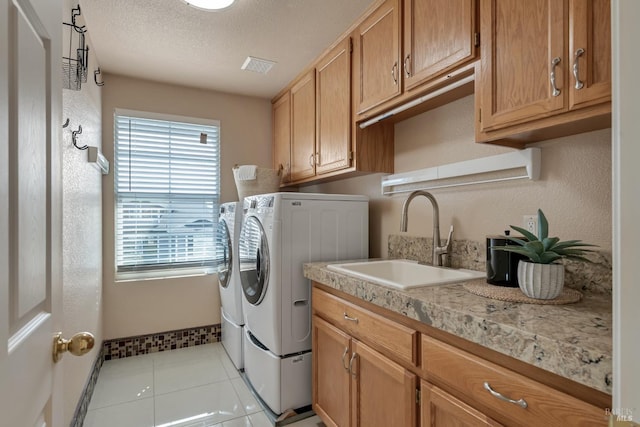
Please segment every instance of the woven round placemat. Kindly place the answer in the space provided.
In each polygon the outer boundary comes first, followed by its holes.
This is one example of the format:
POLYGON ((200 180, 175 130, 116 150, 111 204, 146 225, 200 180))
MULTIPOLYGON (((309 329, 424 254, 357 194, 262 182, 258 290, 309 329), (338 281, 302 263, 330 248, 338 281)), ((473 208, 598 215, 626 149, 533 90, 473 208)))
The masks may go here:
POLYGON ((462 285, 468 292, 488 298, 504 301, 548 305, 556 305, 569 304, 577 302, 582 298, 582 294, 578 291, 570 288, 565 287, 560 295, 554 299, 547 300, 541 299, 536 299, 528 297, 518 288, 497 286, 486 283, 466 283, 462 285))

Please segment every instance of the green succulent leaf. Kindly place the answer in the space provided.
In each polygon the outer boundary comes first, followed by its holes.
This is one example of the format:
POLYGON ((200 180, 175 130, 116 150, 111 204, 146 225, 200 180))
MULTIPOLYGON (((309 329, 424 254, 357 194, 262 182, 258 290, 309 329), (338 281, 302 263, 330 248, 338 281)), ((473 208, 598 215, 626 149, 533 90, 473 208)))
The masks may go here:
POLYGON ((542 210, 538 208, 538 232, 539 240, 543 241, 545 239, 548 237, 548 222, 542 210))
POLYGON ((549 251, 542 253, 540 256, 540 263, 544 264, 548 264, 552 263, 557 260, 562 258, 562 256, 554 252, 550 252, 549 251))
POLYGON ((525 244, 524 248, 531 250, 536 253, 539 254, 543 253, 545 250, 542 242, 537 240, 533 240, 535 241, 530 241, 525 244))
POLYGON ((537 236, 527 230, 523 228, 511 225, 510 227, 514 230, 519 232, 520 233, 530 241, 534 241, 538 240, 537 236))
POLYGON ((524 246, 525 245, 527 241, 513 237, 508 237, 509 240, 522 246, 524 246))
POLYGON ((554 237, 550 238, 544 238, 542 241, 544 248, 545 251, 549 251, 551 249, 559 242, 559 238, 557 237, 554 237))
POLYGON ((557 237, 548 237, 549 227, 548 221, 541 209, 538 209, 538 236, 521 227, 511 225, 510 227, 524 236, 524 239, 513 237, 507 237, 512 242, 520 246, 496 246, 491 248, 520 254, 528 258, 531 262, 535 263, 550 264, 560 259, 565 258, 587 262, 593 262, 583 256, 590 252, 595 252, 588 247, 596 247, 596 245, 584 243, 580 240, 572 240, 562 241, 557 237))

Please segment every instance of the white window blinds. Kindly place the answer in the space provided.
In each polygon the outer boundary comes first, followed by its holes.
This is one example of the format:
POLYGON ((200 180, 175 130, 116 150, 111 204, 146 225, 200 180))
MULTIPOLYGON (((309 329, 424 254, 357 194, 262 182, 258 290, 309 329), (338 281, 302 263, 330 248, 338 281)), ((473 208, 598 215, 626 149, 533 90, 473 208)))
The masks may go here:
POLYGON ((116 258, 117 272, 126 272, 208 266, 213 265, 216 259, 215 230, 217 226, 220 182, 219 133, 219 122, 207 125, 153 119, 128 115, 116 114, 115 123, 116 258))

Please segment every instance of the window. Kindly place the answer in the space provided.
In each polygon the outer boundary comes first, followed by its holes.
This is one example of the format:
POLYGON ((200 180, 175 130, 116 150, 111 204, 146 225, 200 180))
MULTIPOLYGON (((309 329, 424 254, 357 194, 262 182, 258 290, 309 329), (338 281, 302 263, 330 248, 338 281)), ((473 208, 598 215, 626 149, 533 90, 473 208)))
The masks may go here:
POLYGON ((190 268, 205 268, 214 264, 217 258, 215 241, 218 213, 220 183, 219 136, 219 122, 210 121, 195 123, 160 119, 153 114, 116 111, 115 128, 116 266, 118 273, 190 268))

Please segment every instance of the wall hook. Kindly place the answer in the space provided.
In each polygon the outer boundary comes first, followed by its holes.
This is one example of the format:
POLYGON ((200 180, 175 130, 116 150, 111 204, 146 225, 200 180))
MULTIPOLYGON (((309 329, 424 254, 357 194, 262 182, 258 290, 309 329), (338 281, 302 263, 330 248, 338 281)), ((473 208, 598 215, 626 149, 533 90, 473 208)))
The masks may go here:
POLYGON ((100 87, 104 86, 104 81, 98 82, 98 75, 102 74, 101 73, 101 70, 99 66, 94 72, 94 80, 96 85, 100 87))
POLYGON ((78 26, 76 23, 76 17, 77 17, 81 15, 81 9, 79 4, 75 7, 77 8, 72 8, 72 25, 75 30, 79 33, 83 33, 87 30, 85 30, 85 26, 78 26))
POLYGON ((77 135, 81 134, 82 132, 82 127, 80 124, 79 127, 77 131, 72 131, 72 140, 73 144, 76 148, 80 150, 84 150, 88 149, 88 145, 80 146, 77 145, 77 135))
POLYGON ((70 121, 68 117, 62 126, 62 128, 64 128, 68 127, 70 122, 70 121))

